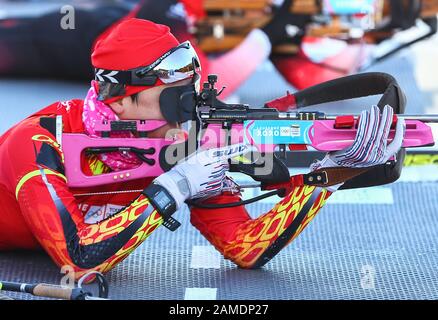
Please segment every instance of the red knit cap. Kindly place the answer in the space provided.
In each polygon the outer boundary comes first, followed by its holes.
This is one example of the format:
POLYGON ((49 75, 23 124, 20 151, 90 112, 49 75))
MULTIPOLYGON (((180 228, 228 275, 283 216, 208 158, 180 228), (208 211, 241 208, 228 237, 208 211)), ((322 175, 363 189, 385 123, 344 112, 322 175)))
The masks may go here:
MULTIPOLYGON (((125 71, 131 69, 148 65, 152 63, 169 50, 179 45, 178 41, 170 32, 169 27, 151 22, 143 19, 130 18, 121 22, 108 33, 98 40, 91 55, 92 65, 96 68, 118 71, 125 71)), ((154 86, 126 86, 126 93, 122 96, 110 98, 104 101, 106 103, 111 103, 124 97, 129 96, 149 88, 163 84, 159 79, 154 86)))

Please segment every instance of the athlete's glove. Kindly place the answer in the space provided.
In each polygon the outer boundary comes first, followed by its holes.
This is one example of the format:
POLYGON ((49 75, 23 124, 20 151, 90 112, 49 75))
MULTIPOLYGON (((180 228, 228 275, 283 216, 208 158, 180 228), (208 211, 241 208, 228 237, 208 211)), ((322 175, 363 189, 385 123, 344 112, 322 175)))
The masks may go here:
POLYGON ((292 0, 284 0, 283 4, 276 10, 274 15, 270 22, 261 29, 268 37, 270 41, 272 46, 285 42, 290 42, 300 44, 301 40, 304 35, 305 28, 310 21, 310 16, 306 15, 299 15, 290 13, 290 8, 292 4, 292 0))
POLYGON ((223 189, 227 186, 225 175, 229 168, 228 160, 241 155, 249 151, 251 147, 244 144, 237 144, 231 146, 197 152, 180 162, 168 172, 161 175, 154 180, 154 183, 158 184, 165 188, 173 197, 177 204, 177 209, 181 208, 182 204, 188 199, 203 198, 207 198, 221 193, 223 189))
POLYGON ((333 167, 345 167, 360 168, 369 167, 386 163, 391 158, 400 150, 403 140, 405 132, 405 120, 399 118, 396 125, 396 131, 395 136, 392 142, 388 144, 388 138, 393 119, 393 108, 386 104, 381 115, 378 106, 373 106, 370 111, 362 111, 355 140, 351 146, 343 150, 327 153, 324 159, 311 165, 312 171, 322 168, 333 167))

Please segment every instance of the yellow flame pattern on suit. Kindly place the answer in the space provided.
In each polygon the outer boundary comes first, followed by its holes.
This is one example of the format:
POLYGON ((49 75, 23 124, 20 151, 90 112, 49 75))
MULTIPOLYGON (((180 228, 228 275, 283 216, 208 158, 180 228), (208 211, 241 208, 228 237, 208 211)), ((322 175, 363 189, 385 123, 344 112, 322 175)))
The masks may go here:
POLYGON ((162 224, 163 220, 161 216, 155 211, 149 216, 142 226, 134 235, 129 242, 110 259, 100 266, 100 272, 106 272, 114 268, 114 266, 122 261, 146 239, 150 236, 155 229, 162 224))
POLYGON ((106 173, 111 172, 111 169, 104 164, 96 155, 92 155, 87 158, 88 165, 93 175, 98 175, 106 173))
MULTIPOLYGON (((98 224, 91 225, 81 230, 80 234, 80 245, 87 245, 99 242, 117 235, 120 232, 124 230, 140 216, 151 205, 149 201, 146 197, 141 196, 134 201, 130 206, 118 214, 98 224)), ((145 240, 151 235, 154 230, 160 226, 163 222, 161 215, 153 208, 151 213, 147 218, 142 225, 124 246, 110 258, 100 265, 91 270, 102 272, 107 272, 113 268, 122 261, 145 240)), ((88 271, 78 270, 74 277, 79 278, 88 271)))
MULTIPOLYGON (((81 230, 80 237, 81 241, 80 242, 81 245, 87 245, 99 242, 111 237, 124 230, 142 214, 147 206, 150 205, 149 200, 145 197, 139 197, 127 208, 121 212, 97 224, 90 225, 87 227, 81 230)), ((154 224, 163 222, 161 216, 157 214, 155 210, 154 211, 159 218, 155 218, 155 214, 151 214, 145 222, 146 224, 151 222, 154 224)))
POLYGON ((235 239, 232 243, 223 244, 216 243, 223 248, 224 256, 237 264, 243 268, 250 268, 257 260, 270 246, 274 241, 280 237, 283 233, 292 223, 308 201, 314 192, 320 192, 308 213, 300 224, 297 230, 289 240, 286 245, 295 239, 305 228, 316 215, 326 202, 331 193, 324 189, 319 189, 309 186, 305 186, 297 188, 275 206, 272 210, 258 218, 247 222, 237 231, 235 239))

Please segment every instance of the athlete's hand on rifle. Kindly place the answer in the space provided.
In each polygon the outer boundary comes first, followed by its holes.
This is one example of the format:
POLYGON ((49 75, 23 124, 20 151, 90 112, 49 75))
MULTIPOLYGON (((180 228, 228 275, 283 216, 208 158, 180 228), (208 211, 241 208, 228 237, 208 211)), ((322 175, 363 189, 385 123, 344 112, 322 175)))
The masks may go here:
POLYGON ((324 159, 311 165, 312 171, 322 168, 333 167, 345 167, 360 168, 369 167, 386 163, 391 158, 400 150, 404 138, 405 130, 405 123, 404 119, 399 118, 396 125, 396 131, 395 136, 392 142, 388 144, 388 138, 393 120, 393 108, 386 104, 381 115, 378 106, 373 106, 370 111, 362 111, 355 140, 351 146, 343 150, 328 153, 324 159))
POLYGON ((310 17, 307 15, 299 15, 290 13, 290 8, 292 4, 293 0, 285 0, 280 8, 276 9, 273 17, 270 22, 261 29, 268 37, 270 41, 272 46, 285 42, 292 42, 298 44, 300 43, 302 38, 304 35, 304 31, 307 25, 310 21, 310 17))
POLYGON ((180 162, 168 172, 165 173, 156 178, 154 182, 166 188, 176 201, 178 210, 187 199, 203 198, 207 198, 221 193, 226 185, 226 173, 229 169, 229 165, 228 160, 248 152, 251 147, 244 144, 238 144, 230 146, 202 151, 198 151, 180 162))

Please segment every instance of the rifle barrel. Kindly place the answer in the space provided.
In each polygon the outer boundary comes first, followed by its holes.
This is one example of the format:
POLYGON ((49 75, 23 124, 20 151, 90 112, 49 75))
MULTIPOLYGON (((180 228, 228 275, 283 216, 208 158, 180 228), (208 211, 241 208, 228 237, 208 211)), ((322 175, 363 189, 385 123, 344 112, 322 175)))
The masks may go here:
MULTIPOLYGON (((210 122, 216 122, 234 120, 238 121, 253 120, 332 120, 336 120, 337 117, 344 116, 353 116, 357 119, 361 114, 352 114, 348 113, 338 114, 327 114, 322 112, 314 111, 283 112, 278 112, 276 109, 260 108, 251 108, 247 109, 238 109, 234 110, 226 109, 222 109, 214 110, 211 114, 209 111, 205 112, 201 112, 200 117, 203 121, 210 122)), ((397 114, 398 117, 407 120, 415 120, 427 123, 438 123, 438 114, 397 114)))
MULTIPOLYGON (((398 114, 397 116, 406 120, 416 120, 427 123, 438 123, 438 114, 416 114, 418 115, 412 114, 398 114)), ((346 115, 344 114, 328 114, 323 118, 326 120, 334 120, 337 118, 335 117, 346 115)), ((353 116, 357 117, 360 115, 355 115, 353 116)))

